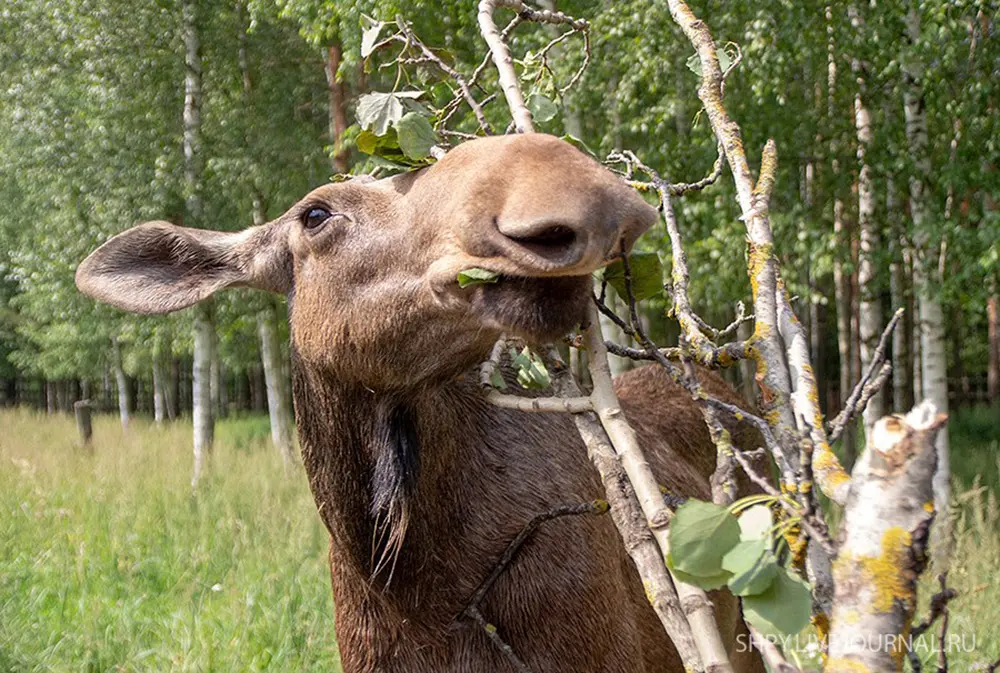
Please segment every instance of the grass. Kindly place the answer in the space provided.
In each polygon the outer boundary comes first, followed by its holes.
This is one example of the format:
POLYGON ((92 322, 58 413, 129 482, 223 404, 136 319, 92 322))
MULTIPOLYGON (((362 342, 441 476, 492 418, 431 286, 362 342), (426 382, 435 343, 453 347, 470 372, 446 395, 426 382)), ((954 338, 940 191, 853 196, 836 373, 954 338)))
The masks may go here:
MULTIPOLYGON (((279 457, 269 448, 267 418, 247 417, 220 422, 211 473, 194 496, 190 488, 190 424, 180 423, 159 428, 139 418, 125 434, 113 417, 95 418, 95 446, 92 454, 76 449, 72 418, 43 416, 24 410, 0 412, 0 673, 52 672, 339 671, 326 557, 328 543, 301 471, 285 476, 279 457)), ((949 646, 952 672, 969 673, 1000 657, 1000 463, 1000 429, 991 410, 957 412, 951 424, 956 493, 956 550, 949 582, 961 595, 952 603, 950 635, 960 638, 949 646)), ((927 576, 922 581, 923 613, 937 583, 927 576)), ((924 659, 931 663, 936 640, 926 637, 924 659)))
POLYGON ((333 629, 326 533, 319 522, 302 473, 285 476, 280 459, 268 448, 266 419, 244 419, 221 423, 211 475, 193 496, 190 487, 190 425, 157 427, 138 419, 124 435, 115 418, 96 418, 94 455, 75 449, 73 421, 18 410, 0 413, 0 640, 0 672, 57 671, 340 671, 333 629))

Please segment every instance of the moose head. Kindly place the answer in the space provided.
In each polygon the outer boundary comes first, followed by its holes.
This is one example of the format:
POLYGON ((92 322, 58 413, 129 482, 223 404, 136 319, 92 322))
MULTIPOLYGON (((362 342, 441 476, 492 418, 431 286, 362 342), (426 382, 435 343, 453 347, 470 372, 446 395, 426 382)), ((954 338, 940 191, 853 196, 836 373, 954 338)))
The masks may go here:
POLYGON ((82 262, 75 278, 81 291, 128 311, 156 314, 183 309, 226 287, 247 286, 288 295, 294 348, 301 364, 373 387, 397 387, 450 376, 474 363, 502 331, 535 340, 559 337, 581 321, 589 294, 591 273, 652 225, 656 212, 611 173, 567 143, 548 135, 488 137, 460 145, 431 167, 382 180, 356 180, 318 187, 273 222, 234 233, 185 228, 162 222, 144 223, 111 239, 82 262), (496 282, 459 288, 458 273, 475 267, 497 275, 496 282))

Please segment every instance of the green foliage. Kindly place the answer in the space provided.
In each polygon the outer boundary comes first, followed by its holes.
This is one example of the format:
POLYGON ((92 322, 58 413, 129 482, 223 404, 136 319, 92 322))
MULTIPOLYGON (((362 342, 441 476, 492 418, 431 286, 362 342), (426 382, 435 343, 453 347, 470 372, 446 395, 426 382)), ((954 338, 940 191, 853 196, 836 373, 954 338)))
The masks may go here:
POLYGON ((696 578, 693 582, 707 589, 720 587, 728 581, 730 573, 723 568, 723 558, 739 541, 740 529, 736 519, 727 508, 694 499, 690 499, 677 509, 670 526, 670 553, 668 561, 674 571, 684 573, 685 577, 696 578))
POLYGON ((460 288, 464 288, 475 285, 497 283, 501 276, 496 272, 474 267, 458 272, 457 279, 460 288))
POLYGON ((163 429, 136 418, 125 435, 114 417, 96 416, 94 455, 77 450, 72 417, 44 418, 29 412, 0 412, 5 435, 0 457, 0 596, 0 671, 98 671, 339 671, 328 568, 328 535, 317 515, 303 472, 288 476, 272 448, 245 453, 232 442, 250 420, 220 421, 212 474, 195 496, 190 492, 190 424, 180 423, 163 429))
MULTIPOLYGON (((658 254, 654 252, 635 250, 628 255, 631 287, 635 299, 639 301, 662 295, 664 290, 663 279, 663 269, 658 254)), ((602 273, 603 280, 609 283, 622 298, 628 297, 626 282, 625 265, 621 259, 617 259, 606 266, 602 273)))
POLYGON ((511 363, 517 373, 517 381, 524 389, 545 389, 551 385, 551 379, 543 360, 526 346, 518 353, 514 348, 510 349, 511 363))

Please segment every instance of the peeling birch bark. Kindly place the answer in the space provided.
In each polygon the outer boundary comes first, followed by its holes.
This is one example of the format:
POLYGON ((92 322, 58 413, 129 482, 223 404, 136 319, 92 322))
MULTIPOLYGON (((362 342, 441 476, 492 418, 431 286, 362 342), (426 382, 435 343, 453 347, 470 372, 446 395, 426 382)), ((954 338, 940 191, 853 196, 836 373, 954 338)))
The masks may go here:
POLYGON ((844 536, 839 553, 834 563, 835 596, 826 673, 896 673, 902 671, 908 633, 916 607, 916 582, 927 563, 929 532, 935 516, 933 481, 937 466, 936 437, 948 418, 930 402, 924 402, 905 416, 898 415, 886 417, 876 422, 866 450, 854 470, 843 524, 844 536))

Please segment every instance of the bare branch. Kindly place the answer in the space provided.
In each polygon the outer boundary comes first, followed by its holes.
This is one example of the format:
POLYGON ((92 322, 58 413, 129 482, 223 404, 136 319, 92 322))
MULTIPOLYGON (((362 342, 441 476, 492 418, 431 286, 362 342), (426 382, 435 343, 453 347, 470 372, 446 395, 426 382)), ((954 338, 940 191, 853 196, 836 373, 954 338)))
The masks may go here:
MULTIPOLYGON (((579 414, 572 417, 587 448, 588 456, 597 469, 602 481, 615 525, 646 589, 646 595, 666 632, 675 646, 685 666, 699 673, 705 671, 694 637, 673 582, 664 563, 664 557, 651 532, 631 484, 603 427, 594 414, 579 414)), ((555 366, 553 374, 553 386, 559 395, 580 396, 579 388, 565 367, 555 366)))
POLYGON ((800 669, 794 666, 787 661, 775 643, 763 635, 753 627, 748 625, 751 634, 753 645, 761 654, 771 673, 802 673, 800 669))
POLYGON ((842 436, 844 430, 853 418, 863 410, 871 396, 876 392, 887 379, 889 374, 884 365, 886 361, 886 350, 891 334, 902 318, 904 312, 904 308, 899 308, 886 326, 873 353, 870 365, 846 401, 842 410, 829 424, 828 429, 831 443, 835 441, 842 436), (866 397, 866 390, 872 382, 879 384, 872 388, 866 397))
MULTIPOLYGON (((656 481, 640 449, 634 432, 625 419, 612 384, 597 308, 595 304, 590 307, 587 327, 584 331, 584 340, 589 356, 589 367, 594 387, 592 397, 597 414, 616 452, 635 492, 640 505, 663 557, 669 552, 668 524, 672 515, 665 506, 656 481)), ((705 670, 721 673, 732 673, 732 668, 713 613, 712 605, 703 590, 672 578, 686 615, 705 670)))
POLYGON ((529 133, 534 132, 531 113, 524 101, 514 68, 512 57, 506 43, 497 28, 493 18, 493 13, 496 7, 500 6, 520 12, 525 8, 521 0, 480 0, 478 18, 481 33, 489 48, 498 71, 499 80, 518 133, 529 133))
POLYGON ((509 394, 503 394, 496 391, 490 391, 486 397, 487 401, 495 406, 503 408, 529 412, 559 412, 575 414, 593 411, 594 409, 591 398, 585 396, 581 397, 542 397, 532 398, 509 394))
POLYGON ((477 623, 487 636, 501 652, 514 669, 519 673, 532 673, 530 668, 515 654, 510 646, 501 637, 497 631, 496 626, 487 622, 477 607, 469 607, 466 614, 477 623))
POLYGON ((469 105, 476 117, 482 129, 488 134, 492 134, 493 130, 486 118, 481 106, 476 100, 467 82, 461 74, 442 60, 416 37, 402 16, 397 15, 396 20, 397 25, 409 43, 416 45, 423 55, 424 59, 432 63, 457 83, 461 91, 463 97, 469 105))
MULTIPOLYGON (((825 431, 822 413, 819 407, 819 395, 814 373, 809 360, 809 343, 802 326, 793 312, 787 292, 779 280, 776 297, 780 333, 785 344, 788 362, 793 373, 791 400, 795 412, 804 427, 800 428, 814 447, 809 451, 809 456, 814 459, 811 465, 803 465, 804 469, 810 469, 814 472, 819 486, 825 495, 835 502, 842 505, 846 502, 850 479, 831 447, 825 431)), ((808 497, 809 481, 804 479, 798 490, 800 494, 808 497)))

